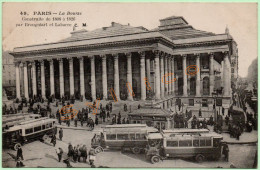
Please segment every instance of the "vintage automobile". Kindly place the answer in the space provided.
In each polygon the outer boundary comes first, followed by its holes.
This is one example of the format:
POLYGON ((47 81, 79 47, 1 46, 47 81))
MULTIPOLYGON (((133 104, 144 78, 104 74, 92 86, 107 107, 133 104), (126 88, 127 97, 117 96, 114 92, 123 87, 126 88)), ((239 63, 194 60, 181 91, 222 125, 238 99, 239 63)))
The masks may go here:
POLYGON ((129 149, 135 154, 137 154, 144 150, 147 145, 147 136, 148 134, 158 132, 158 129, 151 127, 149 127, 143 124, 123 124, 121 125, 111 125, 103 126, 100 130, 95 133, 93 139, 92 137, 91 144, 92 148, 95 148, 95 152, 98 153, 103 151, 106 149, 118 149, 123 151, 127 149, 129 149))
POLYGON ((208 133, 194 134, 182 134, 160 133, 153 133, 148 135, 148 145, 146 151, 146 158, 152 162, 153 164, 158 162, 161 160, 169 158, 174 158, 176 157, 181 158, 194 157, 196 161, 201 162, 207 158, 219 159, 221 157, 222 141, 223 137, 213 132, 208 133))
POLYGON ((39 118, 37 119, 20 122, 19 124, 4 130, 2 135, 3 137, 3 147, 12 148, 15 150, 17 150, 19 146, 20 146, 33 140, 35 140, 42 139, 45 134, 49 135, 53 134, 55 127, 56 119, 44 118, 39 118))

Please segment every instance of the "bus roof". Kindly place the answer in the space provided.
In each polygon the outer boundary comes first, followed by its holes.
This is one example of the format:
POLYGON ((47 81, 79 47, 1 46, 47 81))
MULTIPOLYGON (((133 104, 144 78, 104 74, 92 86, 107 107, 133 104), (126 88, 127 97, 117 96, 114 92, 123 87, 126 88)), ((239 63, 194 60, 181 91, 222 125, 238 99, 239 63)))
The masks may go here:
POLYGON ((209 130, 207 129, 192 129, 180 128, 182 129, 177 129, 163 130, 163 133, 166 133, 164 134, 169 133, 209 133, 209 130))
POLYGON ((183 138, 188 137, 196 136, 205 137, 211 137, 218 138, 222 138, 224 137, 214 132, 210 132, 208 133, 203 133, 199 134, 199 133, 197 134, 193 133, 195 134, 189 133, 191 134, 181 134, 167 133, 161 134, 164 135, 162 136, 166 138, 179 137, 185 137, 183 138))
POLYGON ((115 128, 107 129, 103 129, 103 132, 114 133, 127 133, 134 132, 132 133, 141 132, 149 133, 158 132, 158 129, 157 129, 153 127, 147 127, 143 128, 115 128))
POLYGON ((23 128, 35 126, 35 125, 40 124, 51 122, 55 121, 56 123, 56 119, 49 119, 51 118, 44 119, 40 118, 42 119, 36 119, 33 121, 34 120, 28 121, 25 122, 27 123, 22 122, 18 125, 11 127, 5 131, 8 132, 15 131, 23 128))
POLYGON ((145 124, 118 124, 116 125, 105 125, 100 127, 106 129, 113 128, 144 128, 148 126, 145 124))

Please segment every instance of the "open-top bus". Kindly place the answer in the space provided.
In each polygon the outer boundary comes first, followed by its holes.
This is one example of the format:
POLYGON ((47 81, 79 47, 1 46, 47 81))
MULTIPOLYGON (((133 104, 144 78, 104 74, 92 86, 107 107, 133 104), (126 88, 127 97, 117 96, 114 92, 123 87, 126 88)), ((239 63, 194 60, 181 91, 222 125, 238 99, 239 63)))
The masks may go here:
POLYGON ((12 148, 13 147, 17 151, 18 147, 32 140, 41 139, 45 134, 49 135, 53 134, 55 126, 56 119, 44 118, 40 118, 38 119, 21 122, 19 124, 4 130, 2 136, 3 134, 3 146, 8 148, 12 148))
POLYGON ((223 137, 213 132, 208 133, 194 134, 182 134, 160 133, 154 133, 148 135, 148 144, 146 153, 146 157, 153 163, 156 163, 163 159, 179 157, 182 158, 190 157, 194 157, 196 161, 200 162, 207 158, 219 159, 221 156, 222 141, 223 137))
POLYGON ((95 147, 95 152, 98 153, 106 149, 122 149, 120 150, 130 149, 133 153, 137 154, 141 152, 146 146, 148 141, 146 136, 150 133, 153 133, 158 132, 158 129, 151 127, 149 127, 143 124, 123 124, 121 125, 111 125, 103 126, 103 128, 96 132, 94 136, 91 141, 91 145, 94 149, 95 147))
POLYGON ((194 134, 192 135, 197 134, 207 133, 211 132, 207 129, 193 129, 181 128, 179 129, 175 129, 165 130, 161 131, 165 134, 181 134, 181 135, 185 134, 189 135, 187 134, 194 134))

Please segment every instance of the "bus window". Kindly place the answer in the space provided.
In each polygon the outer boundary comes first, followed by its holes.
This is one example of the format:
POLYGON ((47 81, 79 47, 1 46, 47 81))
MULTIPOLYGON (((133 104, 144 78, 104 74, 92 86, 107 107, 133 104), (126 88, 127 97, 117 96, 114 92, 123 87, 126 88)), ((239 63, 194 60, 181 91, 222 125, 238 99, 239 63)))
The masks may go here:
POLYGON ((130 136, 130 140, 135 140, 135 134, 133 133, 134 134, 130 133, 129 136, 130 136))
POLYGON ((107 134, 106 136, 107 140, 116 140, 116 134, 107 134))
POLYGON ((41 130, 41 126, 36 126, 38 127, 34 127, 34 132, 40 131, 41 130))
POLYGON ((201 138, 200 141, 200 146, 206 146, 205 138, 201 138))
POLYGON ((186 140, 179 140, 179 146, 182 147, 188 147, 192 146, 192 140, 190 139, 191 140, 188 139, 186 140))
POLYGON ((206 140, 206 145, 204 146, 211 146, 211 139, 210 138, 206 138, 205 142, 206 140))
POLYGON ((137 132, 136 136, 136 140, 142 140, 146 139, 145 134, 138 134, 137 132))
POLYGON ((167 141, 167 147, 178 147, 178 141, 177 140, 175 141, 167 141))
POLYGON ((33 128, 29 128, 31 129, 25 129, 25 134, 28 134, 33 133, 33 128))
POLYGON ((128 135, 129 134, 117 134, 117 140, 129 140, 128 135))
POLYGON ((193 141, 193 146, 195 147, 199 147, 199 138, 194 138, 193 141))
POLYGON ((46 125, 42 125, 42 126, 43 131, 46 127, 46 125))
POLYGON ((213 138, 213 147, 219 147, 220 143, 220 140, 215 138, 213 138))

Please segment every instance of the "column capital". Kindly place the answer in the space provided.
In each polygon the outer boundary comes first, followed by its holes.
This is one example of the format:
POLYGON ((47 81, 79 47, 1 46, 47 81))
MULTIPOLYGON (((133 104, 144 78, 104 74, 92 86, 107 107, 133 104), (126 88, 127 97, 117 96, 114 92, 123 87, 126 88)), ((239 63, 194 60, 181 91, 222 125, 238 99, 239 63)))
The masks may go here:
POLYGON ((214 57, 214 53, 211 52, 207 54, 211 55, 210 56, 210 57, 214 57))
POLYGON ((138 53, 141 57, 142 58, 146 57, 145 56, 145 51, 139 51, 138 53))
POLYGON ((118 59, 119 55, 117 52, 116 54, 112 54, 112 56, 115 58, 113 59, 118 59))
POLYGON ((101 60, 106 60, 106 56, 107 55, 103 54, 99 56, 103 59, 101 60))
POLYGON ((25 61, 20 62, 24 65, 25 65, 29 62, 25 61))
POLYGON ((72 57, 68 57, 67 59, 70 63, 71 61, 72 63, 73 59, 72 57))
POLYGON ((221 52, 225 55, 223 56, 228 56, 229 54, 229 52, 227 51, 223 51, 221 52))
POLYGON ((37 61, 41 64, 44 63, 44 60, 39 60, 37 61))
POLYGON ((152 53, 154 54, 156 58, 160 56, 161 55, 161 51, 159 50, 153 50, 152 53))
POLYGON ((125 52, 127 53, 123 53, 128 57, 131 57, 132 55, 132 53, 130 52, 125 52))
POLYGON ((84 57, 83 56, 79 56, 76 58, 80 61, 83 61, 84 59, 84 57))
POLYGON ((21 62, 20 61, 16 61, 14 62, 15 66, 19 67, 21 62))
POLYGON ((201 54, 199 53, 194 53, 194 56, 199 57, 200 57, 201 54))
POLYGON ((51 64, 53 64, 53 59, 47 59, 47 61, 51 64))
POLYGON ((95 56, 93 54, 92 56, 88 56, 88 57, 90 60, 94 60, 95 58, 95 56))
POLYGON ((63 58, 57 58, 57 60, 59 63, 63 63, 63 58))
POLYGON ((188 54, 181 54, 181 57, 186 59, 187 55, 188 54))

